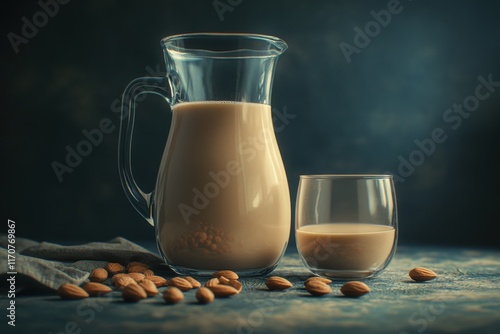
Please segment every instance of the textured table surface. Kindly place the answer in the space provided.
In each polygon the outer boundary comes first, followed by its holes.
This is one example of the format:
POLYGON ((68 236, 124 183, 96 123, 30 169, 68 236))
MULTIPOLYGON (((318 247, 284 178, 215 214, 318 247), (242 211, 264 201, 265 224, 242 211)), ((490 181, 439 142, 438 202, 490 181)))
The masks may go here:
MULTIPOLYGON (((388 269, 378 278, 365 281, 373 291, 358 299, 343 298, 338 290, 342 283, 332 283, 333 293, 322 297, 311 297, 303 288, 302 281, 310 275, 301 262, 294 248, 290 247, 279 266, 273 273, 287 278, 294 284, 293 288, 280 292, 266 290, 262 277, 241 279, 245 287, 242 293, 227 299, 218 299, 210 305, 200 305, 195 302, 194 291, 186 292, 184 301, 176 305, 166 305, 160 296, 148 299, 137 304, 123 303, 118 292, 114 292, 107 297, 93 298, 77 301, 64 301, 55 295, 17 295, 16 300, 16 327, 7 326, 6 316, 2 316, 1 333, 164 333, 196 332, 217 333, 357 333, 500 333, 500 251, 494 251, 448 248, 400 247, 388 269), (439 275, 436 280, 424 283, 413 283, 408 276, 408 270, 416 266, 423 266, 435 270, 439 275)), ((2 295, 2 308, 5 312, 7 297, 2 295)), ((207 278, 199 278, 203 283, 207 278)))

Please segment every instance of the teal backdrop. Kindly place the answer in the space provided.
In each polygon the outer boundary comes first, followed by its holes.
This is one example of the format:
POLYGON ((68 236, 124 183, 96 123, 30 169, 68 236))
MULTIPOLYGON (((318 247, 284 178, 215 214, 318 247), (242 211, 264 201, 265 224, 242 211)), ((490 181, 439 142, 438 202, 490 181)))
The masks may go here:
MULTIPOLYGON (((93 1, 43 0, 10 2, 2 8, 0 54, 2 110, 2 197, 4 217, 17 221, 17 236, 50 241, 103 241, 119 235, 132 240, 154 241, 154 230, 134 210, 125 198, 117 171, 119 100, 126 85, 136 77, 160 74, 165 70, 159 40, 168 35, 190 32, 247 32, 276 35, 288 42, 289 48, 280 59, 276 73, 272 102, 277 136, 288 175, 293 208, 300 174, 325 173, 391 173, 395 174, 399 208, 401 243, 498 247, 500 189, 500 1, 285 1, 239 0, 141 1, 93 1), (94 133, 88 156, 71 160, 72 167, 67 166, 66 155, 94 133)), ((170 121, 170 109, 159 97, 149 96, 139 106, 133 151, 135 175, 146 190, 152 190, 170 121)))

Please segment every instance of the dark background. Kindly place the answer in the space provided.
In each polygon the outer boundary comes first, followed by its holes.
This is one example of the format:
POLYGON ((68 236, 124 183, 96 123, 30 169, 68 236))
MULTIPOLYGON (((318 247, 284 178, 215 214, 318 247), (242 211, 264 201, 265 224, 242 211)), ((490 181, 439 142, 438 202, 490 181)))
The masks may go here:
MULTIPOLYGON (((248 32, 276 35, 288 42, 289 48, 279 61, 275 79, 272 104, 276 109, 296 116, 277 135, 288 176, 294 204, 299 174, 324 173, 398 173, 399 156, 407 159, 417 147, 413 141, 427 139, 435 128, 442 128, 448 137, 405 181, 396 183, 399 205, 401 243, 498 247, 500 166, 499 157, 500 86, 455 131, 442 119, 445 111, 474 93, 480 75, 500 83, 500 3, 492 1, 401 1, 402 9, 348 64, 339 47, 341 41, 354 45, 355 25, 363 29, 373 18, 369 12, 386 9, 389 1, 242 1, 219 19, 213 1, 71 1, 59 7, 59 12, 15 53, 7 37, 9 31, 21 36, 24 16, 33 23, 33 15, 42 10, 38 2, 8 2, 1 11, 2 153, 4 217, 17 222, 17 236, 50 241, 101 241, 120 235, 133 240, 154 240, 154 230, 134 210, 125 197, 117 171, 118 116, 114 111, 124 89, 133 78, 152 74, 158 65, 164 70, 159 42, 162 37, 178 33, 203 31, 248 32), (67 145, 74 148, 85 138, 81 131, 97 128, 103 118, 109 118, 115 127, 81 164, 59 182, 51 166, 54 161, 64 163, 67 145)), ((150 96, 139 107, 134 145, 134 170, 139 183, 148 191, 152 190, 169 123, 168 105, 158 97, 150 96)))

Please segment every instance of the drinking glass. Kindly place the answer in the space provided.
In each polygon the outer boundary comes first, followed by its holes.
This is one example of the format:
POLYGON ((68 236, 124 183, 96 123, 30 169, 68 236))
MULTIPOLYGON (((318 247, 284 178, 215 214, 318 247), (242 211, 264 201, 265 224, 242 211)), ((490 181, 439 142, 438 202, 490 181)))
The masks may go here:
POLYGON ((392 175, 337 175, 301 175, 297 196, 295 226, 297 248, 305 266, 315 274, 339 280, 359 279, 376 277, 388 266, 396 250, 398 229, 397 208, 394 184, 392 175))

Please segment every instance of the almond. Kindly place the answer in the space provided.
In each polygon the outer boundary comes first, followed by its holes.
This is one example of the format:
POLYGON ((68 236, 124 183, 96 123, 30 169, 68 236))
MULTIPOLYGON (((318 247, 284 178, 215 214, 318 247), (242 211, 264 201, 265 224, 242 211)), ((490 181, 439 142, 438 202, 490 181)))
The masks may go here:
POLYGON ((352 281, 345 283, 340 289, 340 291, 347 297, 359 297, 371 291, 369 287, 364 283, 357 281, 352 281))
POLYGON ((193 288, 192 284, 187 280, 183 278, 179 277, 174 277, 168 281, 168 285, 171 286, 177 287, 179 289, 184 292, 187 291, 188 291, 193 288))
POLYGON ((137 272, 132 272, 127 274, 126 275, 134 280, 138 283, 145 279, 145 275, 137 272))
POLYGON ((203 285, 208 288, 215 286, 220 284, 218 283, 220 283, 218 278, 213 278, 209 280, 203 285))
POLYGON ((322 296, 330 293, 332 290, 330 286, 318 280, 313 280, 311 281, 305 285, 306 290, 312 295, 317 296, 322 296))
POLYGON ((129 262, 126 267, 126 269, 128 272, 130 268, 136 266, 144 267, 148 269, 149 269, 149 265, 146 264, 141 262, 135 261, 131 261, 133 262, 129 262))
POLYGON ((204 287, 199 287, 201 288, 198 288, 196 293, 195 296, 199 303, 206 304, 211 303, 214 299, 215 297, 213 292, 209 289, 204 287))
POLYGON ((184 296, 181 290, 176 287, 172 286, 170 286, 164 291, 163 296, 165 302, 171 304, 175 304, 183 300, 184 296))
POLYGON ((154 276, 149 276, 146 278, 154 283, 156 287, 162 287, 166 285, 167 285, 167 280, 161 276, 153 275, 154 276))
POLYGON ((195 279, 189 276, 184 276, 186 277, 182 277, 186 280, 190 283, 191 283, 191 284, 193 288, 197 288, 201 287, 201 283, 195 279))
POLYGON ((151 281, 146 279, 143 279, 139 284, 145 291, 148 297, 152 297, 158 294, 159 293, 157 288, 155 284, 151 281))
POLYGON ((234 287, 238 292, 239 294, 242 290, 242 283, 237 280, 230 280, 228 284, 227 285, 234 287))
POLYGON ((147 270, 149 270, 149 268, 141 265, 135 265, 127 268, 127 273, 142 273, 147 270))
POLYGON ((219 283, 222 284, 227 285, 230 281, 229 279, 223 276, 219 276, 221 277, 218 277, 219 283))
POLYGON ((122 292, 122 296, 125 301, 133 302, 137 302, 148 297, 145 291, 142 287, 137 284, 129 284, 124 288, 122 292))
POLYGON ((114 284, 115 288, 119 289, 120 290, 124 290, 125 287, 132 284, 137 285, 137 282, 132 278, 127 276, 123 276, 116 279, 114 284))
POLYGON ((238 294, 238 292, 234 287, 227 285, 223 285, 219 284, 211 287, 208 287, 213 293, 215 297, 228 297, 233 295, 238 294))
POLYGON ((103 268, 96 268, 91 272, 89 276, 89 280, 92 282, 96 282, 101 283, 105 281, 108 277, 108 272, 103 268))
POLYGON ((418 282, 422 282, 431 280, 437 277, 437 274, 433 271, 429 269, 421 267, 416 267, 409 272, 409 276, 414 280, 418 282))
POLYGON ((267 278, 265 282, 266 286, 271 290, 284 290, 289 288, 293 286, 293 284, 286 279, 278 276, 273 276, 268 278, 267 278))
POLYGON ((230 270, 221 270, 214 273, 213 272, 213 277, 218 278, 221 276, 223 276, 231 280, 238 280, 239 278, 239 276, 234 272, 230 270))
POLYGON ((305 280, 304 285, 307 285, 309 282, 314 281, 319 281, 326 284, 330 284, 333 282, 330 279, 322 277, 320 277, 314 276, 316 277, 311 277, 305 280))
POLYGON ((117 263, 109 263, 105 266, 105 270, 107 270, 109 274, 110 275, 114 275, 123 272, 124 268, 121 264, 117 263))
POLYGON ((84 290, 80 287, 76 285, 68 283, 66 283, 61 285, 58 289, 58 293, 62 299, 81 299, 89 297, 89 294, 84 290))
POLYGON ((148 276, 153 276, 156 274, 150 269, 147 269, 141 273, 143 274, 147 277, 148 276))
POLYGON ((111 284, 112 282, 113 286, 118 278, 127 276, 127 274, 123 273, 119 273, 114 275, 111 277, 111 284))
POLYGON ((112 291, 112 289, 108 286, 100 283, 94 282, 87 282, 83 287, 83 288, 89 295, 90 296, 101 296, 112 291))

